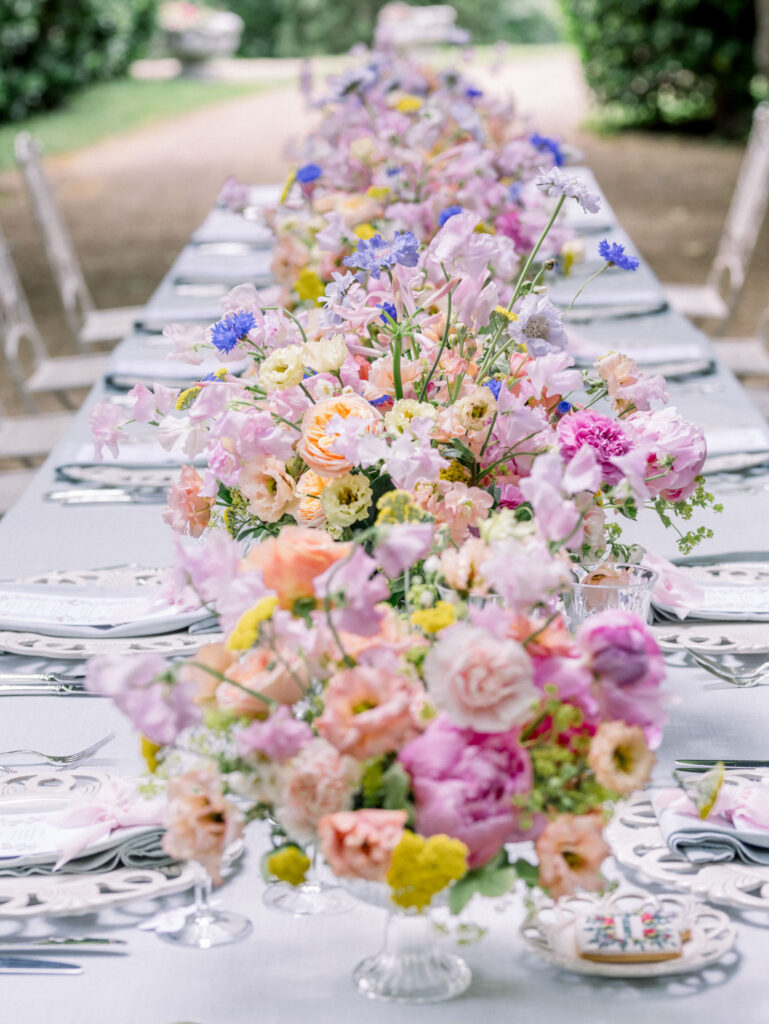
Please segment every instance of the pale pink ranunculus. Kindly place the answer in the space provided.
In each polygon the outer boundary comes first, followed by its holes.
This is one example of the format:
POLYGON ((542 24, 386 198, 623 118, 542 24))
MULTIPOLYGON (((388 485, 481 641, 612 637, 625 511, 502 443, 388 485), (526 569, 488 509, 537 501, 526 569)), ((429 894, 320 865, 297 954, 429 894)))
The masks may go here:
POLYGON ((280 606, 290 610, 296 600, 302 598, 315 598, 314 581, 337 561, 349 554, 349 544, 334 541, 325 531, 300 527, 286 526, 278 537, 270 538, 254 546, 243 561, 243 569, 257 569, 262 571, 265 585, 277 593, 280 606))
POLYGON ((203 479, 193 466, 183 466, 178 481, 172 485, 168 492, 168 505, 162 515, 163 521, 179 534, 188 534, 195 538, 200 537, 208 525, 214 498, 201 495, 203 479))
POLYGON ((496 638, 485 631, 462 622, 442 632, 425 659, 423 671, 430 695, 436 707, 444 711, 458 726, 471 728, 481 732, 503 732, 522 725, 531 715, 533 703, 538 700, 539 694, 534 684, 532 662, 523 646, 514 640, 496 638))
POLYGON ((300 842, 315 842, 318 822, 327 815, 351 809, 354 792, 359 784, 361 767, 358 761, 347 755, 343 755, 332 745, 322 738, 316 738, 303 748, 297 756, 286 764, 281 781, 281 788, 276 815, 289 836, 300 842))
POLYGON ((222 857, 228 846, 243 835, 245 827, 243 816, 236 806, 224 797, 220 777, 211 769, 196 769, 170 778, 167 789, 168 803, 167 829, 163 839, 163 849, 171 856, 181 860, 195 860, 204 866, 217 885, 222 881, 220 873, 222 857))
POLYGON ((370 881, 384 881, 390 866, 393 851, 402 838, 408 815, 404 810, 363 809, 356 811, 343 811, 323 817, 317 824, 322 854, 334 873, 340 877, 364 879, 370 881))
POLYGON ((325 693, 325 706, 322 714, 315 722, 317 731, 341 752, 363 760, 396 750, 419 734, 418 714, 423 702, 423 691, 420 685, 404 676, 367 665, 358 665, 336 673, 329 681, 325 693))
POLYGON ((266 717, 269 711, 269 700, 282 704, 292 704, 306 695, 307 687, 302 680, 305 673, 303 662, 297 656, 289 656, 278 659, 271 649, 258 648, 249 652, 243 660, 228 669, 226 675, 231 682, 221 681, 216 691, 216 701, 219 706, 233 711, 244 717, 266 717), (260 699, 259 694, 263 695, 267 700, 260 699))
POLYGON ((286 471, 285 465, 272 455, 265 459, 251 462, 241 469, 238 482, 240 490, 248 501, 249 510, 262 521, 270 523, 278 522, 284 514, 292 512, 296 504, 295 483, 286 471))
POLYGON ((604 860, 611 852, 602 835, 602 825, 600 815, 596 813, 577 816, 561 813, 547 824, 535 843, 539 864, 539 882, 555 898, 575 893, 579 889, 594 891, 600 890, 604 882, 600 869, 604 860))
POLYGON ((624 420, 627 432, 639 447, 648 451, 646 481, 651 493, 672 502, 680 501, 690 496, 696 488, 696 478, 701 471, 707 454, 707 447, 703 430, 681 417, 672 407, 633 413, 624 420))

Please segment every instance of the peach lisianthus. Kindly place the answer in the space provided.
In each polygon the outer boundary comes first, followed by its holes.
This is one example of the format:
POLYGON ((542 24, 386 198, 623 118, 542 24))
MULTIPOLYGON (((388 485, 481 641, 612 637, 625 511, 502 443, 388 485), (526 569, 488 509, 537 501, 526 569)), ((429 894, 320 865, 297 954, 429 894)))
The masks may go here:
POLYGON ((323 817, 317 824, 322 854, 334 873, 339 877, 358 878, 370 881, 384 881, 391 863, 393 851, 401 840, 408 815, 402 810, 364 809, 353 812, 343 811, 323 817))
POLYGON ((650 779, 655 760, 654 754, 649 750, 643 729, 638 725, 630 726, 620 720, 601 723, 591 741, 588 761, 600 785, 624 795, 642 787, 650 779))
POLYGON ((304 667, 300 659, 288 656, 279 660, 273 650, 258 648, 251 651, 243 660, 229 668, 226 675, 233 682, 220 681, 216 691, 216 700, 219 707, 234 711, 239 717, 266 717, 269 711, 269 701, 275 701, 281 704, 292 704, 305 695, 307 688, 303 683, 304 667), (267 700, 260 699, 256 694, 262 694, 267 700), (245 691, 252 690, 254 695, 245 691))
POLYGON ((183 466, 178 481, 173 484, 168 492, 168 505, 162 514, 163 521, 175 531, 196 538, 200 537, 208 525, 214 498, 201 495, 200 490, 204 480, 192 466, 183 466))
POLYGON ((549 822, 535 842, 535 846, 539 862, 539 882, 555 898, 574 893, 580 888, 590 891, 599 891, 604 883, 600 869, 603 861, 610 853, 610 848, 603 838, 601 819, 597 813, 577 816, 562 813, 549 822))
POLYGON ((270 538, 253 547, 242 562, 244 570, 261 569, 266 587, 277 593, 280 607, 290 610, 297 599, 314 597, 314 580, 338 560, 349 554, 349 544, 336 542, 324 531, 296 526, 286 526, 278 537, 270 538))
POLYGON ((296 503, 294 480, 287 474, 284 464, 272 455, 265 459, 248 463, 241 471, 239 478, 239 488, 248 501, 249 510, 262 521, 272 523, 278 522, 285 513, 292 511, 296 503))
MULTIPOLYGON (((392 353, 388 353, 370 364, 368 378, 364 391, 366 398, 373 400, 378 399, 384 396, 395 397, 395 389, 392 353)), ((426 367, 426 360, 421 356, 412 360, 402 360, 400 366, 404 398, 411 398, 415 396, 414 385, 422 376, 426 367)))
POLYGON ((362 421, 365 432, 374 433, 381 429, 382 419, 381 414, 364 399, 355 394, 344 394, 318 402, 305 412, 302 423, 302 436, 296 448, 310 469, 324 476, 340 476, 352 469, 352 462, 345 456, 334 450, 336 435, 327 429, 329 422, 337 415, 344 419, 355 417, 362 421))
POLYGON ((470 537, 458 548, 447 547, 440 555, 441 571, 448 585, 461 593, 484 594, 488 593, 489 587, 482 577, 479 566, 490 557, 490 550, 481 538, 470 537))

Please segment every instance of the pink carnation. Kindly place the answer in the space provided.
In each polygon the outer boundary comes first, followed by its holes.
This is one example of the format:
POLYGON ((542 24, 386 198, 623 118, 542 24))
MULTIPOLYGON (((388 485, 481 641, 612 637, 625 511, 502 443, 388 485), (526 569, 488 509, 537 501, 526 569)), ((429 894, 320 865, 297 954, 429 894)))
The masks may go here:
POLYGON ((592 411, 584 410, 571 415, 564 416, 560 421, 557 428, 558 443, 563 457, 569 462, 585 444, 594 450, 605 481, 613 485, 618 483, 622 477, 622 471, 612 463, 612 459, 624 455, 634 447, 619 423, 604 415, 592 411))

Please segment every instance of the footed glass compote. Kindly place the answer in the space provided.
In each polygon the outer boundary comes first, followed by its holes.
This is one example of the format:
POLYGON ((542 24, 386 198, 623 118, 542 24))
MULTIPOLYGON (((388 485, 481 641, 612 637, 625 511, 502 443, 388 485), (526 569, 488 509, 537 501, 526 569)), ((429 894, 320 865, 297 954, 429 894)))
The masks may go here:
POLYGON ((252 929, 251 921, 243 915, 214 908, 210 901, 212 882, 211 876, 202 864, 196 863, 197 874, 194 892, 194 902, 190 912, 179 914, 179 928, 158 928, 157 933, 164 941, 178 945, 202 949, 206 949, 240 941, 248 936, 252 929))
POLYGON ((316 848, 311 849, 311 862, 306 881, 294 886, 286 882, 270 882, 263 892, 263 902, 269 909, 298 916, 325 915, 335 915, 347 912, 354 908, 354 901, 346 891, 337 884, 325 880, 320 876, 316 848))
POLYGON ((369 998, 388 1002, 421 1004, 445 1001, 456 997, 467 989, 471 981, 471 970, 462 958, 440 948, 436 938, 436 933, 428 911, 404 910, 391 903, 389 889, 384 884, 350 880, 349 888, 359 899, 387 908, 388 914, 383 946, 378 953, 361 961, 353 971, 353 982, 360 993, 369 998))

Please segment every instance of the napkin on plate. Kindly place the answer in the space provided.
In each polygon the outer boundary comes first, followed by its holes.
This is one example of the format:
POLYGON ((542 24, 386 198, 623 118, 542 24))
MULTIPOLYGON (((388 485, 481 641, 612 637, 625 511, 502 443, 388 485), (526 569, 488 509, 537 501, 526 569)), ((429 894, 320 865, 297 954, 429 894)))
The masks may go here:
POLYGON ((694 864, 739 860, 750 864, 769 865, 769 784, 735 780, 724 782, 715 805, 707 819, 701 820, 693 803, 681 789, 665 789, 657 791, 651 797, 660 828, 670 850, 694 864))

